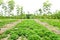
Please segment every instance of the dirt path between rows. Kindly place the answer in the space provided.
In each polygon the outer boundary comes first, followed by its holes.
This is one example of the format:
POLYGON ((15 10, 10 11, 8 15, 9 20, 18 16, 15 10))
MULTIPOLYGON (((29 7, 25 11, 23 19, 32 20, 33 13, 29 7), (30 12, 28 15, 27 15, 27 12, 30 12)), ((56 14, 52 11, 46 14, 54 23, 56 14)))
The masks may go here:
POLYGON ((25 37, 20 37, 16 40, 27 40, 27 38, 25 37))
POLYGON ((8 36, 6 38, 0 39, 3 40, 9 40, 7 39, 11 36, 10 35, 9 33, 8 36))
POLYGON ((39 20, 38 19, 34 19, 36 22, 42 25, 48 29, 49 30, 57 34, 60 34, 60 30, 59 30, 53 26, 48 24, 49 23, 43 22, 42 22, 39 20))
POLYGON ((4 25, 3 28, 0 29, 0 34, 4 33, 5 31, 10 29, 14 27, 16 25, 22 21, 22 19, 17 20, 19 21, 13 22, 9 24, 4 25))

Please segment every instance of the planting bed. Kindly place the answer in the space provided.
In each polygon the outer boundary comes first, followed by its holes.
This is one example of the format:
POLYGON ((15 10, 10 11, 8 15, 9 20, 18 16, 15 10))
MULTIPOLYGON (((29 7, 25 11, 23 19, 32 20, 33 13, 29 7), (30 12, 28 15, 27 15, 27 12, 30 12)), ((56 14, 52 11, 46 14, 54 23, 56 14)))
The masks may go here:
MULTIPOLYGON (((7 39, 10 40, 16 40, 20 37, 22 37, 23 40, 24 36, 27 40, 60 40, 60 36, 50 31, 42 25, 41 25, 37 23, 32 19, 25 19, 23 22, 18 24, 13 28, 9 30, 8 30, 4 33, 0 35, 0 39, 7 37, 8 34, 11 36, 7 39)), ((20 40, 21 40, 21 39, 20 38, 20 40)))
POLYGON ((0 28, 4 26, 5 24, 9 24, 9 23, 17 21, 17 19, 0 19, 0 28))
POLYGON ((45 22, 51 25, 60 29, 60 19, 40 19, 40 21, 45 22))

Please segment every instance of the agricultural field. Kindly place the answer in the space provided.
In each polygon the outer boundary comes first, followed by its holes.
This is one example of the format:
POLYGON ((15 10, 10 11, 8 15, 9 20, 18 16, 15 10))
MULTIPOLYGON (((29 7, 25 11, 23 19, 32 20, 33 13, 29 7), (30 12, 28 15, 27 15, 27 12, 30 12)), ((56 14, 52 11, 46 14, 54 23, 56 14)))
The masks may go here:
POLYGON ((40 21, 45 22, 51 25, 60 29, 60 19, 40 19, 40 21))
POLYGON ((5 24, 9 24, 9 23, 17 21, 17 19, 0 19, 0 28, 2 28, 5 24))
POLYGON ((55 3, 55 0, 51 1, 53 0, 0 0, 0 40, 60 40, 60 9, 58 8, 60 8, 59 4, 60 2, 57 0, 56 1, 55 3))
POLYGON ((21 40, 60 40, 60 35, 56 34, 53 32, 49 30, 45 27, 42 25, 37 23, 32 19, 24 19, 24 21, 23 21, 15 26, 15 27, 9 30, 8 30, 2 34, 0 35, 0 39, 2 39, 8 37, 8 39, 6 40, 18 40, 18 39, 21 40), (9 37, 7 36, 10 35, 9 37), (19 39, 19 38, 20 38, 21 39, 19 39))

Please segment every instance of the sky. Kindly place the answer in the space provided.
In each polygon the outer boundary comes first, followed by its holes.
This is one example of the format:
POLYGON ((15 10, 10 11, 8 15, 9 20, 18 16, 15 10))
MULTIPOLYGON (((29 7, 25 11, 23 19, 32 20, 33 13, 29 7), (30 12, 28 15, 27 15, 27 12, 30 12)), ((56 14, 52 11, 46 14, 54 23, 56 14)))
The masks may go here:
MULTIPOLYGON (((19 6, 23 6, 25 12, 29 11, 29 12, 33 13, 34 12, 40 8, 42 8, 43 2, 47 1, 45 0, 14 0, 16 4, 21 5, 19 6)), ((52 5, 51 6, 51 11, 53 12, 60 9, 60 0, 49 0, 52 5)), ((4 0, 6 1, 8 0, 4 0)))

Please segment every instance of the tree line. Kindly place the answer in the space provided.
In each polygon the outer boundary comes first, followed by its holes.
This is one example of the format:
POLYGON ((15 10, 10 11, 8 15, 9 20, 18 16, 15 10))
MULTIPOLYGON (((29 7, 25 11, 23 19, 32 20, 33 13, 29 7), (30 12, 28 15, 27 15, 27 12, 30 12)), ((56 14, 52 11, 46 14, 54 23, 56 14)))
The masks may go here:
POLYGON ((11 18, 9 17, 14 18, 24 18, 22 19, 29 18, 27 19, 33 18, 31 19, 36 18, 40 18, 45 19, 43 18, 54 19, 59 19, 60 18, 59 14, 60 16, 60 11, 59 10, 53 13, 52 13, 50 9, 51 9, 51 5, 53 5, 48 1, 50 0, 48 0, 43 3, 43 7, 39 9, 33 14, 28 14, 30 13, 26 14, 25 13, 23 10, 23 6, 15 5, 15 1, 14 0, 10 0, 6 3, 4 3, 4 0, 0 0, 0 9, 1 7, 0 14, 0 18, 4 17, 11 18), (13 13, 14 9, 16 9, 16 16, 15 14, 14 16, 15 13, 13 13), (38 14, 38 12, 39 12, 39 13, 38 14))

